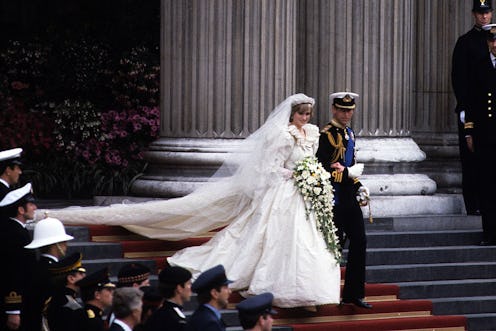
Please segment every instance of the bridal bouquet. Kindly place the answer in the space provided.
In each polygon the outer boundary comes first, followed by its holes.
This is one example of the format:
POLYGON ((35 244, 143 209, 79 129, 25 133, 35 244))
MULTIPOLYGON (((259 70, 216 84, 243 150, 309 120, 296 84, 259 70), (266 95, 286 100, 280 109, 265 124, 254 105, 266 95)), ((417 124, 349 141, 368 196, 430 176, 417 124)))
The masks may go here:
POLYGON ((329 180, 330 175, 322 166, 314 156, 310 156, 303 159, 296 164, 293 175, 295 180, 295 184, 298 188, 304 199, 306 208, 307 220, 312 212, 315 216, 317 229, 322 235, 329 251, 333 254, 338 262, 341 258, 340 244, 336 232, 336 228, 333 222, 333 214, 332 210, 333 204, 333 189, 329 180))

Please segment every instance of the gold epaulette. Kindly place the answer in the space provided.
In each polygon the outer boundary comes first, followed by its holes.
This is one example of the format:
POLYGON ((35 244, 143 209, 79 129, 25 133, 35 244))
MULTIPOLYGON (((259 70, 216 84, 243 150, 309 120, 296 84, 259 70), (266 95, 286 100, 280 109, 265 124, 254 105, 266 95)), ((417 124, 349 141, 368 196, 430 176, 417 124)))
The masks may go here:
POLYGON ((14 291, 12 291, 6 296, 4 298, 6 304, 17 304, 22 303, 22 295, 18 294, 14 291))
POLYGON ((356 184, 360 182, 358 178, 354 178, 353 181, 354 184, 356 184))
POLYGON ((327 132, 329 129, 330 128, 333 126, 331 123, 329 123, 324 127, 322 128, 320 132, 323 133, 327 132))
POLYGON ((472 122, 468 122, 464 124, 464 129, 473 129, 474 127, 474 123, 472 122))
POLYGON ((88 318, 92 319, 96 317, 95 312, 94 314, 93 310, 89 309, 86 310, 88 317, 88 318))

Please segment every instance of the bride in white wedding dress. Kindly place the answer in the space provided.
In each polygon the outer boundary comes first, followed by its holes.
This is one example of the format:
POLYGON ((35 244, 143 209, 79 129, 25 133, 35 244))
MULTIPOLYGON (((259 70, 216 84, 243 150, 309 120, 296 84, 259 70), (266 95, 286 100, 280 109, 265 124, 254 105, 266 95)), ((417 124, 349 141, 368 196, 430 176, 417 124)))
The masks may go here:
MULTIPOLYGON (((281 307, 295 307, 339 303, 340 291, 340 266, 334 255, 328 251, 322 235, 317 229, 313 212, 307 218, 305 204, 292 176, 296 163, 306 157, 315 155, 319 139, 319 127, 308 123, 312 115, 314 100, 301 93, 289 97, 276 107, 262 127, 243 141, 238 152, 229 156, 219 171, 224 174, 230 171, 230 176, 216 179, 183 198, 134 204, 118 204, 107 207, 82 207, 48 211, 50 216, 61 219, 65 224, 96 224, 121 225, 134 232, 153 238, 177 240, 200 234, 224 226, 211 240, 200 246, 185 248, 167 259, 169 264, 182 266, 190 270, 195 278, 200 272, 219 264, 223 265, 229 278, 235 281, 229 286, 234 290, 240 290, 249 295, 271 292, 274 296, 274 305, 281 307)), ((38 214, 42 215, 45 211, 40 210, 38 214)))

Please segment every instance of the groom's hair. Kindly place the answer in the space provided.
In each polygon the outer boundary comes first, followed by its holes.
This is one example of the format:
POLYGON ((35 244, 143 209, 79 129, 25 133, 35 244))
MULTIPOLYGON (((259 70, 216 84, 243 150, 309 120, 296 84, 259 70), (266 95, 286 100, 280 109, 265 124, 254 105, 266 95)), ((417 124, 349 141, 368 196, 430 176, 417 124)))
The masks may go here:
POLYGON ((209 302, 212 298, 211 294, 210 293, 213 288, 219 292, 221 291, 222 286, 217 286, 212 288, 203 290, 202 291, 197 293, 197 300, 199 303, 200 304, 204 304, 209 302))

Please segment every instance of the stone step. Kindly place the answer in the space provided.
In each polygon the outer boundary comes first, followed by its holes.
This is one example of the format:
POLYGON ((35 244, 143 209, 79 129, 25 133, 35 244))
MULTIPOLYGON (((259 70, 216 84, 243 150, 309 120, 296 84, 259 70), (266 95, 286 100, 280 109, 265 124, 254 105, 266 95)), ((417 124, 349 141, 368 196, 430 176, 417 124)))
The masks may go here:
POLYGON ((482 229, 481 216, 469 216, 459 213, 440 215, 422 215, 406 216, 384 217, 374 217, 373 223, 368 223, 368 213, 364 213, 364 220, 367 232, 372 231, 435 231, 458 230, 478 230, 482 229))
MULTIPOLYGON (((376 218, 396 216, 410 216, 455 215, 461 215, 464 211, 463 201, 460 195, 448 194, 420 195, 416 195, 380 196, 372 194, 370 207, 372 216, 376 218)), ((361 207, 365 217, 369 217, 369 206, 361 207)))
POLYGON ((429 281, 403 282, 394 283, 400 287, 399 298, 404 299, 420 299, 459 297, 491 295, 496 295, 496 279, 490 278, 492 279, 471 279, 451 280, 429 281))
POLYGON ((467 297, 436 298, 431 300, 433 304, 433 313, 439 315, 464 314, 489 313, 496 312, 496 296, 471 296, 467 297))
POLYGON ((476 279, 493 278, 496 273, 496 262, 467 262, 465 263, 444 263, 422 264, 383 265, 367 266, 366 273, 366 278, 369 283, 394 283, 412 281, 428 281, 462 279, 476 279))
POLYGON ((480 262, 484 261, 493 262, 496 255, 496 246, 473 246, 449 246, 427 247, 388 248, 372 248, 367 250, 367 266, 380 265, 388 264, 392 265, 415 264, 449 263, 454 261, 461 263, 476 261, 480 262))
POLYGON ((445 230, 441 231, 396 231, 393 233, 390 231, 369 231, 367 234, 367 248, 385 248, 408 247, 422 247, 445 246, 470 245, 478 244, 482 238, 482 234, 481 230, 445 230))
POLYGON ((93 260, 98 259, 121 258, 123 257, 122 246, 118 243, 106 243, 84 242, 77 242, 70 241, 68 244, 68 254, 75 252, 81 252, 83 256, 83 259, 88 259, 93 260))
POLYGON ((496 313, 481 313, 477 314, 466 314, 468 327, 467 330, 474 331, 479 330, 483 330, 487 331, 496 329, 496 313))

